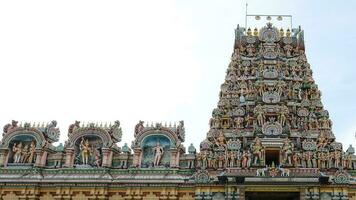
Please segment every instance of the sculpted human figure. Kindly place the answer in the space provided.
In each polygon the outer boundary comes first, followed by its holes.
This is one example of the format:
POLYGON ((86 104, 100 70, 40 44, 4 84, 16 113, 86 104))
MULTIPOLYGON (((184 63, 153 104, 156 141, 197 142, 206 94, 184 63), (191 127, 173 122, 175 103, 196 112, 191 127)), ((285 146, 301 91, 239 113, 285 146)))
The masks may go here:
POLYGON ((259 103, 255 108, 254 112, 255 112, 257 120, 257 124, 260 126, 262 126, 264 124, 265 120, 265 113, 261 105, 259 103))
POLYGON ((253 164, 256 165, 260 164, 262 159, 263 147, 261 142, 259 138, 257 136, 254 141, 254 143, 252 147, 252 152, 254 159, 253 164))
POLYGON ((306 162, 306 167, 308 168, 312 168, 312 165, 313 153, 309 151, 305 153, 307 154, 305 156, 306 162))
POLYGON ((230 155, 230 160, 229 165, 230 167, 234 167, 235 166, 236 158, 236 153, 235 152, 231 152, 230 155))
POLYGON ((21 163, 27 163, 29 155, 29 148, 28 144, 25 144, 22 150, 21 155, 22 153, 21 158, 21 163))
POLYGON ((334 154, 334 158, 335 166, 337 169, 340 165, 341 163, 341 152, 339 151, 335 151, 334 154))
POLYGON ((286 117, 289 112, 289 110, 287 106, 283 105, 281 108, 280 112, 279 113, 278 120, 281 125, 284 126, 286 122, 287 117, 286 117))
POLYGON ((239 128, 243 128, 243 126, 244 118, 239 116, 240 117, 237 117, 236 121, 235 119, 236 127, 236 128, 241 129, 239 128))
MULTIPOLYGON (((156 146, 151 149, 153 149, 154 157, 154 166, 158 166, 160 163, 162 157, 164 153, 164 151, 162 147, 160 145, 159 140, 156 144, 156 146)), ((205 157, 203 161, 203 158, 202 161, 205 165, 206 167, 206 163, 204 163, 205 157)), ((203 153, 202 156, 204 155, 203 153)))
POLYGON ((248 159, 248 155, 246 151, 244 151, 242 155, 242 168, 246 168, 247 167, 248 159))
POLYGON ((94 156, 95 160, 94 158, 94 164, 96 167, 100 167, 101 163, 100 153, 98 149, 94 149, 94 156))
POLYGON ((295 152, 292 157, 293 163, 293 165, 295 168, 299 166, 299 158, 298 153, 295 152))
POLYGON ((14 158, 14 163, 20 163, 21 159, 22 149, 22 142, 21 142, 18 144, 14 143, 12 150, 14 153, 13 160, 14 158))
POLYGON ((207 158, 208 160, 207 156, 208 157, 206 152, 202 152, 201 157, 202 161, 202 165, 201 168, 206 169, 208 166, 208 162, 207 158))
POLYGON ((223 132, 220 132, 219 135, 215 140, 215 142, 216 146, 221 147, 226 147, 226 140, 224 135, 223 132))
POLYGON ((28 163, 33 163, 35 152, 35 150, 36 146, 34 141, 32 141, 30 145, 29 155, 28 159, 28 163))
POLYGON ((324 132, 321 132, 319 137, 317 141, 317 147, 318 149, 322 148, 326 148, 325 147, 327 144, 328 143, 328 139, 326 137, 324 132))
POLYGON ((85 140, 82 136, 82 139, 80 143, 80 147, 82 159, 82 164, 86 165, 89 164, 90 151, 91 151, 90 145, 88 139, 85 140))
POLYGON ((293 146, 288 138, 287 137, 284 141, 284 143, 282 147, 283 156, 283 160, 284 164, 286 164, 291 165, 292 163, 292 158, 293 146))
POLYGON ((224 160, 225 162, 225 156, 223 155, 218 155, 218 167, 219 169, 224 168, 224 163, 225 165, 224 160))

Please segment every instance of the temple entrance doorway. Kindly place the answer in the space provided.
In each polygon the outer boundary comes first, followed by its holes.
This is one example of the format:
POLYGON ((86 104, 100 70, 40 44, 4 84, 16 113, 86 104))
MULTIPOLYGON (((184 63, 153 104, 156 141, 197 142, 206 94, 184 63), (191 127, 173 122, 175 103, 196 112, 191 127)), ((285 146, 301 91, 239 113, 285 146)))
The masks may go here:
POLYGON ((280 153, 278 149, 266 149, 265 154, 265 160, 266 165, 271 166, 273 162, 276 165, 274 166, 278 166, 279 164, 280 153))
POLYGON ((299 193, 297 192, 246 192, 245 195, 245 200, 299 200, 300 198, 299 193))

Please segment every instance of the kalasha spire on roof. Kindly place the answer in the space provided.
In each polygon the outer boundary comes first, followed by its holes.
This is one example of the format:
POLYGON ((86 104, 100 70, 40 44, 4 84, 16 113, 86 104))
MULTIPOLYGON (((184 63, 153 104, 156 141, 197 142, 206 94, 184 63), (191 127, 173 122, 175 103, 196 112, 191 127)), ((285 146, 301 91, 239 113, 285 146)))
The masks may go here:
POLYGON ((328 111, 324 109, 321 99, 321 93, 312 76, 312 70, 306 58, 304 46, 304 34, 301 29, 277 28, 271 22, 261 28, 237 28, 233 53, 226 74, 225 81, 221 86, 218 105, 213 111, 210 121, 210 129, 207 135, 207 139, 202 142, 200 147, 201 151, 198 157, 198 168, 209 169, 243 168, 271 166, 277 166, 301 168, 313 168, 326 169, 343 167, 348 168, 351 157, 342 151, 342 143, 337 143, 331 129, 332 125, 328 111))

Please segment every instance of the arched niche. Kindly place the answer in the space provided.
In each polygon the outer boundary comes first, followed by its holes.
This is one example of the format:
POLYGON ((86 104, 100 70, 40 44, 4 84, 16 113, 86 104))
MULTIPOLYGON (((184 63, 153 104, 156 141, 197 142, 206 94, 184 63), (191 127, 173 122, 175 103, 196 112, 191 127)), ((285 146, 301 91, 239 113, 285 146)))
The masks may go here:
POLYGON ((96 166, 96 167, 101 165, 102 157, 103 139, 97 135, 89 134, 91 135, 86 135, 76 139, 74 142, 74 147, 75 157, 74 164, 77 165, 83 165, 96 166), (87 160, 85 159, 86 155, 84 154, 87 154, 87 160))
POLYGON ((12 146, 11 142, 16 138, 16 140, 18 140, 25 136, 32 137, 35 141, 36 139, 36 149, 41 149, 42 146, 45 139, 42 133, 40 133, 33 131, 17 131, 10 134, 4 136, 4 137, 2 140, 1 148, 12 148, 12 146))
POLYGON ((31 165, 35 163, 36 155, 36 149, 39 148, 37 144, 39 143, 35 136, 34 135, 24 134, 17 134, 10 138, 8 144, 9 152, 7 158, 7 164, 10 165, 31 165))
POLYGON ((112 162, 113 148, 115 145, 108 131, 100 127, 80 127, 71 133, 67 142, 65 149, 66 156, 65 163, 64 167, 82 167, 86 168, 95 167, 112 167, 112 162), (87 141, 89 143, 81 148, 81 144, 82 140, 84 145, 87 141))
POLYGON ((142 154, 141 161, 141 167, 150 167, 154 165, 155 154, 154 150, 157 146, 158 144, 163 150, 163 154, 160 160, 159 165, 160 166, 170 167, 171 157, 171 151, 172 143, 169 137, 168 138, 165 134, 161 134, 157 133, 157 134, 148 135, 144 137, 141 143, 142 154))
POLYGON ((102 142, 102 147, 108 148, 112 146, 113 144, 113 142, 109 134, 104 130, 96 129, 98 130, 89 130, 91 129, 85 130, 88 128, 83 128, 73 133, 69 136, 69 146, 67 147, 74 148, 77 141, 84 137, 87 137, 96 136, 100 138, 102 142))

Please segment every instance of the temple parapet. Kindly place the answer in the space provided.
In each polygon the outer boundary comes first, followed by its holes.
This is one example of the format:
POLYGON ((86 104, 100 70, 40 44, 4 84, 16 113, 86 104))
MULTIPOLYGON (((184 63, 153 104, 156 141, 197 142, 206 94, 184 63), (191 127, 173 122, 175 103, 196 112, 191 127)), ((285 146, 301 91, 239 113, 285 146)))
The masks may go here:
POLYGON ((57 127, 57 121, 52 121, 46 124, 42 123, 32 124, 27 122, 18 124, 18 121, 13 120, 10 124, 5 125, 3 129, 3 135, 2 142, 0 148, 0 166, 26 166, 45 167, 47 159, 48 154, 54 153, 55 149, 51 143, 58 141, 60 131, 57 127))
POLYGON ((184 153, 184 148, 182 142, 184 142, 185 137, 185 133, 184 122, 180 121, 178 125, 176 125, 157 123, 145 126, 143 121, 139 121, 139 123, 135 127, 135 139, 132 143, 132 148, 134 152, 133 162, 133 166, 138 167, 144 168, 151 167, 169 167, 174 168, 179 167, 180 160, 180 156, 184 153))

